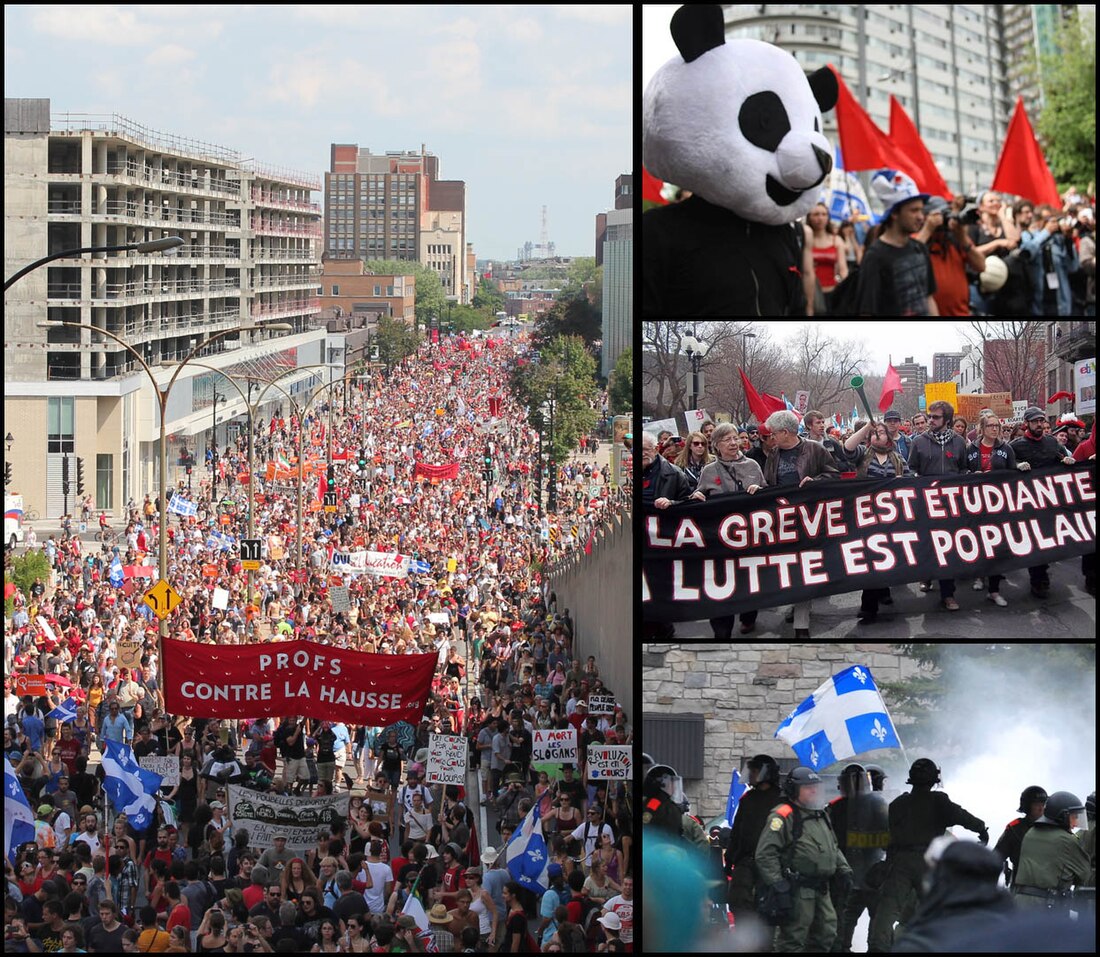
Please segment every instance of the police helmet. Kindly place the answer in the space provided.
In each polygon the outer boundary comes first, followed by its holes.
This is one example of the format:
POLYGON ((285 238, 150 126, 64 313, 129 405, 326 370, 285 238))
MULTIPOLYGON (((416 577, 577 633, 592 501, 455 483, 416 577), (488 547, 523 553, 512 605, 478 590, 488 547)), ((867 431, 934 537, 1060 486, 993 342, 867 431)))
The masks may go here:
POLYGON ((868 771, 862 764, 852 763, 845 767, 838 776, 838 791, 847 796, 869 789, 869 783, 865 783, 861 787, 861 782, 869 782, 868 771))
POLYGON ((874 764, 867 764, 865 767, 871 778, 873 791, 882 791, 884 786, 884 781, 888 776, 885 771, 881 766, 874 764))
POLYGON ((758 754, 749 760, 746 767, 760 771, 756 784, 769 783, 778 787, 780 783, 780 773, 777 761, 771 756, 764 754, 758 754))
POLYGON ((1028 814, 1032 803, 1041 802, 1045 804, 1049 796, 1043 787, 1037 786, 1030 786, 1021 793, 1020 800, 1019 813, 1028 814))
POLYGON ((906 783, 916 785, 924 785, 931 786, 941 781, 940 768, 929 758, 920 758, 913 762, 909 771, 909 777, 906 783))
POLYGON ((797 801, 801 787, 821 783, 821 777, 811 769, 800 766, 789 772, 783 787, 784 793, 790 800, 797 801))
POLYGON ((1048 796, 1044 809, 1043 816, 1039 819, 1039 823, 1054 824, 1069 830, 1070 826, 1069 816, 1073 813, 1079 813, 1085 811, 1085 806, 1076 795, 1067 791, 1058 791, 1048 796))

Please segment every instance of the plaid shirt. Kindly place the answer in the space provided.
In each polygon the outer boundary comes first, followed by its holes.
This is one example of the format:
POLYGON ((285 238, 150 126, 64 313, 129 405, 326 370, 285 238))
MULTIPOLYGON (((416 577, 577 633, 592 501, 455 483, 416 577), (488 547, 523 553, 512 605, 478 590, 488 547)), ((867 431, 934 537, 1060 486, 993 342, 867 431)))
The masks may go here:
POLYGON ((113 897, 120 908, 125 913, 130 913, 133 907, 139 882, 138 868, 133 858, 127 858, 124 862, 121 870, 117 877, 111 877, 113 897))

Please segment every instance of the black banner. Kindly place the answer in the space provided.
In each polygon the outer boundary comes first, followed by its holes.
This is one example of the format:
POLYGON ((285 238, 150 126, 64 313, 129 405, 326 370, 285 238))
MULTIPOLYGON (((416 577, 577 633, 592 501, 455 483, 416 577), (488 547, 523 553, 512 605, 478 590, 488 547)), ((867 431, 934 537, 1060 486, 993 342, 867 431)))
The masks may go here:
POLYGON ((860 590, 927 580, 979 577, 1060 560, 1095 551, 1094 462, 1033 472, 995 472, 896 479, 835 480, 809 483, 801 488, 773 488, 696 503, 644 510, 642 616, 647 621, 699 620, 860 590))

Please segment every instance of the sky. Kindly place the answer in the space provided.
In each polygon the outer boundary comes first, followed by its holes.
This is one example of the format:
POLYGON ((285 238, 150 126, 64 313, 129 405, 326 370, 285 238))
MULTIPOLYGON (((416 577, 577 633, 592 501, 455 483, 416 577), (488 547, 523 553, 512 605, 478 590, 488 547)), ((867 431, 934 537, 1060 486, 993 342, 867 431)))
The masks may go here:
POLYGON ((595 215, 614 207, 614 180, 633 166, 633 12, 629 5, 57 5, 5 5, 5 97, 50 98, 52 113, 119 114, 146 128, 235 150, 266 165, 322 175, 328 169, 331 143, 355 143, 376 153, 424 148, 440 158, 440 177, 467 183, 467 236, 478 258, 512 259, 525 241, 540 242, 542 205, 547 207, 548 236, 559 255, 594 256, 595 215))
POLYGON ((644 4, 642 8, 642 64, 641 81, 643 88, 660 66, 679 53, 669 31, 669 23, 674 12, 679 8, 680 4, 644 4))

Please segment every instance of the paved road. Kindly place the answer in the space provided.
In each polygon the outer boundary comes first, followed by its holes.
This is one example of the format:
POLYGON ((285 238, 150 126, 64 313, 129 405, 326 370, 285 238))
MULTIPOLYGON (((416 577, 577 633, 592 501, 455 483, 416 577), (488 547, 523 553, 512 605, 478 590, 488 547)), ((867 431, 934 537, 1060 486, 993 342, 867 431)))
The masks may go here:
MULTIPOLYGON (((938 586, 925 595, 915 583, 892 588, 893 606, 880 606, 879 619, 875 624, 859 624, 856 619, 860 603, 860 591, 813 600, 809 630, 812 640, 856 641, 911 638, 936 639, 987 637, 994 638, 1063 639, 1095 637, 1095 599, 1084 590, 1079 558, 1050 565, 1051 590, 1048 600, 1038 600, 1030 594, 1028 573, 1023 569, 1009 573, 999 589, 1009 606, 1000 609, 987 600, 985 591, 972 591, 973 580, 957 580, 956 598, 962 608, 954 613, 940 607, 938 586)), ((748 641, 774 637, 794 639, 794 625, 783 621, 789 605, 760 611, 755 631, 743 636, 735 625, 732 640, 748 641)), ((677 623, 675 640, 714 639, 708 621, 677 623)))

